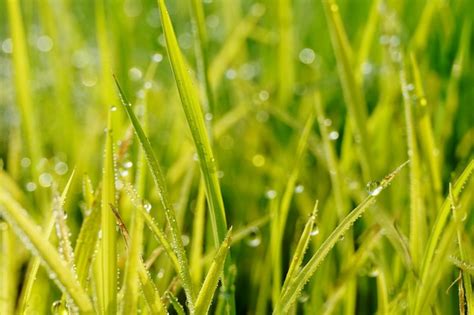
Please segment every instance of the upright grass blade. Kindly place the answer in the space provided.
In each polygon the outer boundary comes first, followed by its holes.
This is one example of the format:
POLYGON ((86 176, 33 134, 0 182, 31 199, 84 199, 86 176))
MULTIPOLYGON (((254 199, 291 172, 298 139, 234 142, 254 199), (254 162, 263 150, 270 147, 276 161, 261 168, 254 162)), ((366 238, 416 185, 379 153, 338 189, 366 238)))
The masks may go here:
POLYGON ((173 307, 177 314, 178 315, 184 315, 186 314, 183 307, 179 302, 179 301, 173 293, 169 291, 167 291, 167 295, 166 293, 168 299, 171 303, 173 307))
MULTIPOLYGON (((26 279, 21 293, 20 298, 18 309, 19 313, 25 312, 29 306, 34 307, 34 303, 31 303, 31 298, 33 294, 33 289, 37 276, 41 262, 40 257, 33 257, 28 266, 26 279)), ((71 186, 75 173, 75 169, 71 174, 67 183, 59 200, 60 201, 56 201, 56 207, 63 207, 71 186)), ((54 213, 53 214, 48 221, 47 221, 43 230, 44 237, 49 240, 52 234, 54 226, 56 221, 56 217, 54 213)))
POLYGON ((75 277, 64 261, 60 258, 59 254, 55 249, 43 235, 36 224, 32 220, 24 209, 4 191, 0 189, 0 211, 2 215, 14 229, 26 246, 34 253, 38 255, 46 266, 54 276, 61 290, 70 296, 81 312, 88 314, 92 314, 93 308, 90 298, 76 280, 75 277))
POLYGON ((414 54, 410 54, 411 64, 414 80, 416 97, 420 108, 421 116, 418 121, 421 146, 428 161, 430 172, 430 176, 433 182, 433 188, 436 196, 435 197, 436 201, 441 198, 442 188, 441 177, 439 165, 439 152, 436 146, 431 123, 427 101, 425 94, 420 71, 416 58, 414 54))
POLYGON ((409 85, 406 71, 402 68, 400 71, 400 83, 402 91, 407 135, 407 144, 408 156, 410 160, 410 238, 410 248, 414 264, 418 266, 422 253, 426 237, 426 217, 422 199, 421 180, 421 165, 416 135, 416 128, 413 110, 414 105, 412 99, 412 93, 409 85))
POLYGON ((328 24, 332 46, 335 53, 337 62, 339 75, 343 89, 344 99, 348 109, 351 129, 353 133, 363 174, 364 180, 367 181, 371 179, 370 162, 370 154, 368 138, 366 127, 367 111, 363 94, 355 75, 353 68, 350 44, 349 44, 339 12, 339 8, 335 0, 322 0, 326 18, 328 24))
MULTIPOLYGON (((425 295, 425 291, 427 291, 429 286, 428 282, 430 266, 434 263, 433 262, 435 251, 438 246, 450 212, 450 202, 448 197, 443 203, 435 221, 427 242, 426 247, 421 264, 420 272, 420 281, 417 290, 417 294, 415 302, 415 310, 420 308, 419 305, 423 303, 421 297, 425 295)), ((460 175, 452 188, 452 194, 453 198, 458 198, 463 188, 474 171, 474 161, 472 159, 460 175)))
POLYGON ((316 217, 318 209, 318 201, 316 201, 314 207, 313 211, 304 228, 302 233, 300 237, 291 261, 285 279, 284 283, 281 289, 281 292, 285 292, 288 286, 294 279, 297 273, 298 269, 301 265, 311 237, 316 234, 313 229, 316 223, 316 217))
POLYGON ((210 267, 206 277, 199 293, 196 300, 196 304, 195 313, 198 315, 203 315, 208 313, 218 282, 221 276, 223 270, 226 257, 230 249, 230 239, 232 230, 232 226, 228 232, 226 237, 217 252, 213 262, 210 267))
MULTIPOLYGON (((172 23, 165 4, 165 0, 158 0, 158 4, 160 11, 163 30, 167 45, 168 55, 170 59, 171 65, 189 127, 195 144, 199 159, 202 174, 206 188, 206 194, 209 206, 211 222, 213 233, 216 248, 224 240, 227 230, 226 216, 219 182, 217 174, 217 166, 206 130, 202 110, 199 104, 199 100, 191 78, 188 72, 180 49, 177 42, 172 23)), ((227 288, 227 280, 231 263, 230 255, 228 255, 224 275, 223 287, 227 288)), ((229 305, 234 305, 234 298, 231 297, 229 305)))
POLYGON ((23 131, 27 146, 28 152, 31 156, 32 170, 32 175, 37 181, 39 173, 36 167, 41 155, 41 134, 37 126, 36 110, 33 105, 32 96, 30 88, 32 83, 30 76, 30 70, 26 38, 21 14, 20 1, 14 0, 6 0, 11 37, 14 48, 13 58, 15 87, 17 98, 17 102, 21 116, 23 131))
POLYGON ((278 46, 278 64, 278 79, 277 83, 278 101, 281 108, 285 108, 293 95, 294 84, 295 78, 294 53, 293 49, 294 45, 293 24, 293 14, 290 0, 278 0, 276 4, 277 6, 277 25, 279 37, 278 46))
POLYGON ((193 281, 193 285, 197 288, 200 285, 202 277, 202 267, 200 263, 196 263, 202 260, 203 252, 203 244, 205 233, 205 191, 204 184, 201 180, 199 187, 198 194, 196 201, 196 205, 194 215, 192 235, 191 243, 190 260, 191 262, 195 262, 191 267, 191 276, 193 281))
MULTIPOLYGON (((192 314, 194 311, 194 293, 190 276, 187 259, 179 229, 177 224, 176 215, 174 208, 170 202, 166 185, 166 180, 163 174, 156 158, 153 152, 151 145, 142 128, 131 107, 117 80, 115 80, 121 99, 124 108, 129 118, 145 154, 146 159, 152 176, 159 193, 160 200, 164 209, 166 218, 168 223, 172 240, 171 244, 176 255, 179 265, 178 273, 187 297, 187 302, 192 314)), ((147 221, 146 215, 144 220, 147 221)))
POLYGON ((16 295, 16 276, 14 268, 15 262, 15 258, 12 254, 14 251, 14 240, 12 231, 8 224, 2 221, 0 224, 0 314, 14 314, 16 295))
MULTIPOLYGON (((463 225, 461 216, 462 216, 457 208, 456 200, 454 198, 451 185, 449 185, 449 200, 451 205, 451 209, 453 213, 453 217, 456 224, 457 244, 458 242, 459 254, 462 261, 468 259, 468 255, 467 249, 464 243, 463 236, 463 225)), ((470 275, 468 273, 461 270, 462 278, 460 282, 460 287, 463 287, 466 302, 467 314, 474 312, 474 298, 472 290, 472 284, 470 275)), ((464 308, 463 303, 459 307, 464 308)))
POLYGON ((127 193, 131 199, 133 204, 139 211, 147 225, 155 237, 161 244, 165 250, 169 257, 177 273, 179 273, 181 266, 177 257, 166 237, 165 234, 157 224, 146 210, 143 205, 143 201, 134 190, 132 186, 128 182, 125 186, 127 193))
POLYGON ((112 125, 112 119, 114 108, 109 111, 104 152, 102 179, 101 210, 101 237, 99 241, 99 247, 95 262, 95 281, 99 314, 105 314, 116 313, 117 309, 117 253, 115 219, 110 210, 110 205, 116 205, 115 184, 115 168, 114 145, 112 125))
POLYGON ((361 203, 351 212, 346 216, 320 247, 307 263, 300 271, 292 282, 288 287, 286 291, 282 292, 279 302, 274 312, 276 314, 286 313, 295 301, 304 286, 330 251, 344 234, 365 211, 368 207, 374 203, 377 195, 390 184, 395 177, 408 162, 408 161, 398 167, 392 172, 381 180, 380 185, 361 203))

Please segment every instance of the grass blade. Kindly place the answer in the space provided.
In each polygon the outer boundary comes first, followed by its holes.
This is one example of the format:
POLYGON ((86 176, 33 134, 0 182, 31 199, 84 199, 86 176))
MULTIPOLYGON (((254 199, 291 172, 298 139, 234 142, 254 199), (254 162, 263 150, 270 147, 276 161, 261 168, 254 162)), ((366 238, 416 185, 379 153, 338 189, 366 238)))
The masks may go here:
POLYGON ((285 292, 281 295, 279 303, 276 308, 276 313, 286 313, 295 301, 295 300, 304 286, 330 251, 344 234, 375 200, 377 195, 390 184, 394 178, 408 162, 408 161, 401 165, 383 179, 380 184, 369 196, 344 218, 336 228, 324 242, 308 262, 301 270, 285 292))
POLYGON ((14 256, 10 254, 14 252, 14 241, 13 234, 9 226, 6 222, 0 222, 0 314, 13 314, 14 312, 16 296, 16 283, 14 265, 15 261, 14 256))
POLYGON ((230 239, 232 230, 231 226, 224 241, 218 250, 215 257, 213 262, 210 267, 206 277, 199 293, 196 300, 196 305, 195 312, 197 315, 206 314, 208 313, 213 297, 223 270, 226 257, 230 249, 230 239))
POLYGON ((106 135, 103 164, 101 204, 101 233, 102 237, 99 241, 99 247, 95 262, 95 268, 97 297, 99 313, 104 314, 116 313, 117 307, 117 253, 115 219, 110 210, 110 205, 116 205, 115 186, 115 168, 114 145, 112 125, 113 107, 109 112, 106 135))
MULTIPOLYGON (((175 210, 170 201, 167 190, 165 177, 162 172, 157 160, 153 152, 151 145, 142 128, 131 107, 117 80, 115 79, 124 109, 125 109, 137 136, 144 152, 152 176, 159 193, 160 200, 164 209, 166 218, 168 223, 172 239, 171 243, 176 255, 179 265, 178 273, 181 279, 187 298, 187 302, 191 312, 193 312, 194 306, 194 295, 187 259, 179 229, 177 223, 175 210)), ((148 222, 147 217, 144 215, 145 221, 148 222)))
POLYGON ((281 108, 285 108, 290 101, 293 95, 295 77, 294 54, 293 16, 291 2, 290 0, 277 0, 277 15, 279 39, 278 44, 278 79, 277 83, 278 101, 281 108))
POLYGON ((70 296, 81 312, 86 313, 92 313, 93 309, 92 304, 88 296, 84 290, 79 284, 65 262, 60 258, 59 254, 49 242, 42 234, 38 227, 31 219, 23 208, 5 192, 1 189, 0 194, 0 202, 2 205, 0 209, 3 217, 8 221, 11 226, 15 227, 15 231, 30 250, 39 255, 44 263, 55 276, 60 288, 70 296))

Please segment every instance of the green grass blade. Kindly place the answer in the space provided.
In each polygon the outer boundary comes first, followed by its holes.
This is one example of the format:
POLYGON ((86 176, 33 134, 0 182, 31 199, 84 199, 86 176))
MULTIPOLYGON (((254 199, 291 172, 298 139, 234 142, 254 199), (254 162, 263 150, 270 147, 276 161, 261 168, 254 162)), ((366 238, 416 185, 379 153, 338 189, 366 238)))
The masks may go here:
POLYGON ((166 309, 161 300, 160 296, 156 287, 152 280, 150 275, 146 269, 143 263, 140 258, 140 262, 138 265, 138 274, 144 295, 146 301, 152 314, 157 314, 161 315, 163 314, 167 314, 166 309))
POLYGON ((339 12, 339 8, 337 4, 334 0, 322 0, 326 18, 328 23, 331 41, 338 65, 339 76, 341 81, 344 97, 348 110, 350 122, 357 148, 364 179, 366 181, 370 180, 371 176, 370 165, 370 154, 368 138, 366 127, 367 115, 367 110, 362 90, 358 83, 353 69, 353 65, 351 59, 352 52, 347 37, 339 12))
POLYGON ((103 164, 101 204, 100 206, 101 216, 101 238, 99 241, 99 247, 97 255, 95 258, 95 272, 96 288, 99 313, 104 314, 116 313, 117 309, 117 247, 116 240, 115 219, 110 209, 110 205, 116 205, 115 184, 115 159, 112 123, 114 109, 112 107, 109 112, 106 135, 103 164))
MULTIPOLYGON (((420 274, 420 285, 418 286, 416 304, 422 303, 421 298, 427 289, 427 285, 421 285, 424 283, 429 279, 429 270, 434 258, 435 252, 442 235, 450 213, 450 202, 448 197, 443 203, 441 208, 439 211, 428 240, 421 265, 420 274)), ((452 195, 454 198, 458 198, 463 188, 474 171, 474 160, 471 160, 459 177, 452 188, 452 195)), ((419 308, 415 306, 415 310, 419 308)))
POLYGON ((365 211, 368 207, 374 203, 377 195, 390 184, 394 178, 408 162, 408 161, 401 165, 383 179, 378 187, 370 193, 368 197, 344 218, 336 228, 329 236, 298 274, 294 280, 280 298, 280 301, 276 308, 276 313, 286 313, 295 301, 304 286, 330 251, 344 234, 365 211))
POLYGON ((14 314, 16 295, 16 283, 14 266, 15 262, 14 255, 10 254, 14 252, 14 241, 13 234, 9 225, 5 222, 0 222, 0 314, 14 314))
POLYGON ((165 250, 173 265, 176 271, 179 274, 182 267, 179 260, 172 247, 166 238, 165 234, 154 220, 151 215, 147 212, 143 205, 143 201, 139 197, 131 185, 127 183, 125 187, 126 191, 129 195, 131 200, 134 205, 139 211, 143 217, 148 227, 151 231, 155 237, 161 244, 165 250))
POLYGON ((38 227, 32 220, 21 206, 6 193, 2 190, 0 193, 0 202, 2 205, 0 208, 2 215, 8 221, 11 226, 15 227, 15 231, 30 250, 39 255, 44 263, 55 277, 59 286, 64 292, 70 296, 81 312, 86 313, 92 313, 93 309, 91 301, 85 291, 79 284, 65 262, 60 258, 59 254, 49 242, 42 234, 38 227))
MULTIPOLYGON (((153 152, 151 145, 142 128, 131 107, 117 80, 116 81, 117 86, 122 102, 123 106, 126 111, 142 147, 152 176, 159 193, 160 200, 165 211, 165 215, 168 223, 172 239, 171 243, 176 254, 179 264, 178 273, 182 281, 183 287, 186 293, 189 308, 193 313, 194 303, 194 295, 187 259, 179 229, 177 223, 175 210, 170 201, 167 190, 165 177, 162 172, 157 160, 153 152)), ((145 221, 149 222, 145 216, 145 221)))
POLYGON ((278 79, 277 83, 278 101, 280 108, 285 108, 290 101, 293 95, 295 76, 294 53, 293 49, 294 47, 293 20, 293 14, 290 0, 277 0, 277 18, 279 38, 277 52, 278 50, 278 79))
POLYGON ((316 216, 318 209, 318 201, 316 201, 313 211, 304 228, 302 232, 297 245, 288 269, 284 283, 282 287, 281 292, 285 292, 289 284, 295 280, 293 279, 297 273, 298 269, 301 265, 311 237, 315 234, 313 230, 316 223, 316 216))
POLYGON ((409 235, 411 253, 415 267, 419 264, 426 239, 426 219, 422 196, 421 183, 421 163, 417 144, 415 118, 413 111, 414 106, 406 72, 405 69, 400 69, 400 82, 403 98, 407 136, 407 143, 408 157, 410 161, 410 237, 409 235))
POLYGON ((226 257, 230 249, 230 240, 232 228, 230 228, 228 233, 222 244, 218 250, 214 259, 214 260, 209 269, 203 284, 199 293, 196 300, 196 304, 195 313, 198 315, 203 315, 208 313, 212 300, 224 267, 226 257))
MULTIPOLYGON (((452 187, 453 186, 449 185, 449 200, 450 202, 454 220, 456 224, 457 244, 458 242, 459 253, 461 260, 468 260, 468 255, 467 249, 465 245, 465 241, 463 239, 463 230, 462 215, 457 208, 456 200, 453 195, 452 191, 452 187)), ((466 302, 467 314, 473 313, 474 309, 474 303, 471 278, 469 274, 461 270, 462 276, 462 280, 459 285, 464 287, 464 294, 466 302)), ((463 307, 463 305, 460 306, 463 307)))
POLYGON ((186 314, 183 307, 179 302, 179 301, 173 293, 169 291, 167 291, 167 295, 166 293, 168 299, 171 303, 173 307, 177 314, 178 315, 184 315, 186 314))
MULTIPOLYGON (((204 183, 201 182, 199 188, 198 195, 196 200, 196 204, 193 223, 192 237, 191 242, 190 261, 194 262, 198 262, 202 260, 203 243, 205 234, 205 192, 204 183)), ((200 285, 202 277, 202 267, 200 263, 194 263, 191 267, 191 273, 193 284, 196 288, 200 285)))

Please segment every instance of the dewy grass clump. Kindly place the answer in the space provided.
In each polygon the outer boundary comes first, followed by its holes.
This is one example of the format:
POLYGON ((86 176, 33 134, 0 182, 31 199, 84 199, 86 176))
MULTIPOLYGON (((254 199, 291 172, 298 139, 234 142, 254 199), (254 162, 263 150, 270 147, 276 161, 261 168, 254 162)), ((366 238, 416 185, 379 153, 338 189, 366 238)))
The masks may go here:
POLYGON ((0 2, 0 140, 0 314, 428 314, 473 314, 474 204, 474 113, 472 107, 472 16, 474 4, 469 1, 383 0, 206 1, 186 0, 95 1, 93 7, 82 2, 9 0, 0 2))

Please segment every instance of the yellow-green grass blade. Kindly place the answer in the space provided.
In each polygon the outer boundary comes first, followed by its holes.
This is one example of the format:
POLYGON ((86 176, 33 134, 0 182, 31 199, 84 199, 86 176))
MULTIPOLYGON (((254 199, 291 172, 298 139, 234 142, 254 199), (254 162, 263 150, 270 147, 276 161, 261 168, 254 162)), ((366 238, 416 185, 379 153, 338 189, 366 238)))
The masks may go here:
MULTIPOLYGON (((27 44, 21 12, 20 1, 14 0, 6 0, 12 42, 14 47, 13 59, 15 87, 17 102, 21 116, 23 131, 28 152, 31 156, 32 165, 36 166, 41 156, 41 134, 38 129, 37 122, 36 111, 33 105, 31 89, 32 81, 30 75, 30 70, 27 44)), ((32 176, 37 180, 39 173, 36 167, 32 167, 32 176)))
MULTIPOLYGON (((190 0, 191 4, 191 9, 194 25, 193 30, 195 41, 195 47, 197 66, 199 80, 202 84, 203 98, 203 108, 206 113, 210 113, 211 115, 215 112, 213 94, 210 83, 208 71, 209 69, 209 53, 207 29, 206 29, 204 9, 202 1, 196 0, 190 0)), ((207 120, 209 128, 211 120, 207 120)))
POLYGON ((3 216, 15 230, 19 237, 32 252, 38 255, 54 276, 60 289, 68 295, 81 312, 86 313, 92 313, 93 307, 90 299, 84 289, 80 286, 75 277, 67 265, 61 258, 59 254, 53 246, 43 234, 24 209, 4 191, 0 189, 0 201, 1 205, 0 210, 3 216))
POLYGON ((331 41, 337 62, 339 75, 342 86, 344 98, 348 111, 351 129, 353 133, 356 144, 360 164, 362 169, 364 180, 367 181, 371 179, 370 152, 368 138, 366 127, 367 115, 367 109, 361 87, 358 83, 353 69, 352 54, 351 49, 339 12, 339 8, 337 4, 334 0, 322 0, 326 18, 328 24, 331 41))
MULTIPOLYGON (((435 251, 438 246, 450 213, 450 202, 448 197, 443 203, 434 223, 426 245, 420 270, 420 284, 417 289, 416 305, 423 302, 419 299, 426 293, 422 292, 427 290, 427 284, 423 284, 429 280, 429 271, 434 259, 435 251)), ((452 188, 452 194, 453 198, 459 198, 464 186, 465 186, 471 175, 474 170, 474 160, 471 160, 470 162, 459 176, 452 188)))
POLYGON ((316 201, 313 211, 305 226, 297 244, 295 251, 286 275, 284 283, 281 289, 281 292, 285 292, 289 284, 293 281, 296 274, 301 265, 311 237, 317 234, 313 229, 315 228, 317 211, 318 211, 318 201, 316 201))
POLYGON ((416 134, 415 116, 413 110, 414 107, 412 91, 412 86, 409 85, 406 71, 402 68, 400 71, 400 82, 404 108, 407 137, 407 150, 410 161, 410 212, 410 249, 415 267, 419 264, 426 239, 427 232, 426 219, 422 196, 421 181, 421 165, 416 134))
POLYGON ((234 31, 229 35, 227 40, 221 49, 213 59, 209 67, 209 78, 211 86, 216 89, 225 71, 240 52, 243 45, 244 45, 245 41, 256 27, 258 21, 265 11, 264 7, 260 4, 254 4, 251 8, 250 13, 236 26, 234 31))
POLYGON ((433 0, 425 2, 425 6, 423 10, 414 34, 411 40, 411 45, 416 52, 422 52, 425 48, 427 42, 429 38, 429 35, 433 25, 433 19, 437 10, 440 6, 442 0, 433 0))
MULTIPOLYGON (((456 226, 457 241, 458 245, 460 258, 464 261, 468 259, 468 250, 466 247, 463 235, 464 227, 462 222, 462 218, 463 214, 459 213, 459 209, 457 207, 457 201, 454 197, 452 191, 452 187, 450 183, 449 188, 449 199, 453 216, 456 226)), ((459 285, 464 288, 464 294, 466 302, 467 314, 473 313, 474 309, 474 302, 472 290, 472 284, 470 275, 466 272, 462 271, 461 270, 462 278, 459 285)), ((462 303, 460 307, 463 307, 462 303)))
POLYGON ((16 295, 17 295, 16 288, 16 284, 15 259, 14 255, 13 255, 15 243, 14 242, 13 233, 10 227, 7 223, 2 221, 0 224, 0 314, 14 314, 16 295))
POLYGON ((277 50, 278 66, 278 78, 277 85, 279 107, 284 109, 290 101, 293 95, 295 77, 294 54, 293 48, 294 50, 293 17, 292 6, 290 0, 278 0, 276 4, 277 6, 277 25, 279 37, 277 50))
MULTIPOLYGON (((31 301, 33 290, 41 262, 40 257, 33 256, 33 257, 29 264, 27 272, 27 276, 21 293, 20 298, 18 309, 19 313, 26 311, 29 306, 35 307, 31 301)), ((74 178, 75 170, 73 170, 65 187, 61 195, 60 199, 55 201, 57 207, 63 207, 64 205, 74 178)), ((46 223, 44 229, 44 237, 49 240, 52 234, 53 230, 56 220, 56 216, 53 212, 53 214, 46 223)), ((72 266, 68 264, 69 267, 72 266)))
POLYGON ((179 302, 179 301, 176 297, 171 291, 167 291, 166 294, 167 297, 174 309, 177 314, 178 315, 184 315, 186 314, 183 307, 179 302))
POLYGON ((373 0, 370 9, 366 24, 363 33, 363 35, 360 46, 357 53, 357 62, 356 66, 358 67, 357 72, 357 76, 360 85, 362 81, 363 68, 364 63, 368 62, 369 54, 374 41, 374 39, 377 33, 377 29, 379 21, 380 16, 379 12, 381 3, 381 0, 373 0))
POLYGON ((459 46, 457 54, 451 69, 451 74, 448 82, 446 96, 445 106, 442 118, 441 125, 439 126, 440 130, 440 156, 441 158, 440 165, 443 165, 443 157, 445 153, 447 142, 451 136, 453 131, 453 125, 456 111, 459 106, 459 101, 460 83, 461 77, 466 70, 467 63, 469 59, 471 31, 471 22, 464 22, 463 29, 461 34, 459 46))
MULTIPOLYGON (((168 194, 165 177, 155 156, 150 143, 143 130, 131 107, 117 80, 115 80, 123 106, 126 111, 144 152, 152 177, 158 190, 159 195, 169 227, 172 240, 171 244, 176 254, 177 259, 179 263, 178 273, 181 279, 187 298, 189 307, 192 313, 194 306, 194 295, 188 265, 187 259, 178 225, 177 226, 176 214, 173 206, 170 201, 168 194)), ((148 224, 147 216, 144 215, 145 220, 148 224)))
MULTIPOLYGON (((204 119, 197 93, 187 69, 175 35, 172 23, 165 4, 165 0, 158 0, 158 4, 160 11, 163 30, 167 45, 168 54, 186 118, 196 147, 202 174, 206 188, 206 194, 208 202, 212 229, 213 231, 214 243, 216 247, 224 240, 227 230, 226 216, 219 181, 217 174, 217 165, 206 130, 204 119)), ((223 285, 224 289, 227 287, 228 272, 231 265, 230 254, 225 268, 223 285)), ((231 297, 230 304, 233 305, 233 297, 231 297)))
POLYGON ((100 208, 101 214, 101 237, 99 241, 99 246, 97 254, 95 258, 95 281, 99 314, 105 314, 116 313, 117 309, 117 247, 116 240, 115 219, 110 209, 110 205, 116 205, 115 178, 115 173, 114 140, 113 136, 112 123, 114 108, 111 108, 109 111, 105 142, 102 177, 102 188, 100 208))
POLYGON ((418 120, 419 129, 421 146, 428 161, 430 172, 430 176, 433 182, 433 186, 436 200, 441 199, 442 187, 440 170, 439 165, 439 152, 434 139, 433 130, 430 118, 427 100, 425 94, 420 71, 416 58, 414 54, 410 54, 411 59, 411 63, 414 81, 414 85, 417 101, 419 105, 421 116, 418 120))
POLYGON ((168 241, 164 233, 155 221, 152 216, 148 213, 143 204, 143 202, 130 184, 126 182, 125 187, 126 191, 130 198, 133 204, 139 211, 143 217, 145 222, 157 240, 158 240, 165 250, 173 265, 176 271, 179 275, 182 266, 177 255, 168 241))
POLYGON ((316 252, 298 274, 293 282, 289 285, 287 290, 282 295, 275 311, 277 314, 286 313, 293 304, 305 285, 317 269, 319 265, 344 234, 353 224, 358 218, 360 218, 367 208, 374 203, 378 194, 387 187, 401 170, 408 162, 408 161, 401 165, 388 175, 382 179, 379 186, 371 192, 367 198, 345 217, 319 248, 316 252))
POLYGON ((195 313, 198 315, 203 315, 208 313, 212 300, 224 267, 226 257, 230 249, 230 240, 232 228, 230 228, 222 244, 218 250, 215 257, 213 262, 210 267, 204 281, 196 300, 196 304, 195 313))
POLYGON ((197 288, 200 285, 202 277, 202 267, 200 263, 195 263, 201 261, 203 253, 202 252, 204 242, 205 230, 205 191, 204 184, 201 180, 199 187, 198 195, 196 201, 196 205, 194 214, 192 236, 191 242, 190 261, 195 262, 191 267, 191 276, 193 281, 193 285, 197 288))

